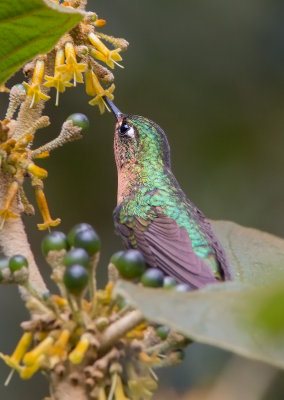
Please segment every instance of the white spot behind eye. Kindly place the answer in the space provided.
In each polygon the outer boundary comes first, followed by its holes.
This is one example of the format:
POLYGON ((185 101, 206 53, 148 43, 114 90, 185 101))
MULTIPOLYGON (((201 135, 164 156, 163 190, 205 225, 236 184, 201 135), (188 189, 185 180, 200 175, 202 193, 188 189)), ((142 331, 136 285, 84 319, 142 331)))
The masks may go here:
POLYGON ((129 127, 131 128, 126 132, 126 135, 132 138, 136 135, 135 134, 133 127, 129 127))

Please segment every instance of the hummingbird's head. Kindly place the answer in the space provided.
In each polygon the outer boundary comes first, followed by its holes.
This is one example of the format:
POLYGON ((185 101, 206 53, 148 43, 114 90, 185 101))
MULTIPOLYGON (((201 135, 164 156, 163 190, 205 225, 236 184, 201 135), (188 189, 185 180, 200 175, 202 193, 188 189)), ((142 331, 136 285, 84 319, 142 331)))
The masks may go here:
POLYGON ((117 108, 110 100, 105 98, 108 104, 115 115, 117 121, 115 129, 114 142, 114 149, 117 167, 120 169, 130 164, 135 164, 151 162, 162 164, 170 168, 170 150, 166 135, 160 127, 160 126, 148 119, 140 116, 123 114, 117 108))

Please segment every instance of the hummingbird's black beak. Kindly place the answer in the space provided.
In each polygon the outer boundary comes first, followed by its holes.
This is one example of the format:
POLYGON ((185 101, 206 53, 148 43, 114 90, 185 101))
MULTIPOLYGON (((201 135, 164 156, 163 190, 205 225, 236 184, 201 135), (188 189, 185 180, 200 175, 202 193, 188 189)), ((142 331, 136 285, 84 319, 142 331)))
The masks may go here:
POLYGON ((109 98, 105 96, 104 99, 107 104, 108 105, 115 116, 116 118, 117 119, 123 115, 123 114, 114 104, 109 98))

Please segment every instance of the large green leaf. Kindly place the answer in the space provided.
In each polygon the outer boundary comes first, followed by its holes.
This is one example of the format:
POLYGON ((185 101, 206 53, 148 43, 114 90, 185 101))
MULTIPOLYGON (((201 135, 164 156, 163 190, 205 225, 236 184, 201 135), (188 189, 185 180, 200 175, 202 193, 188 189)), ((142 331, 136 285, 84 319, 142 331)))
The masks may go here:
POLYGON ((230 263, 231 268, 235 281, 240 282, 258 285, 265 284, 279 274, 284 273, 284 240, 271 234, 251 228, 244 227, 232 222, 224 221, 212 221, 211 224, 216 235, 220 240, 225 250, 230 263))
POLYGON ((78 23, 83 17, 83 13, 57 5, 48 0, 0 0, 0 7, 0 85, 4 82, 11 76, 25 63, 37 55, 49 52, 62 35, 78 23))
POLYGON ((251 305, 255 305, 263 296, 267 295, 266 288, 258 288, 248 289, 227 283, 209 287, 205 289, 189 293, 183 293, 159 289, 150 289, 120 281, 116 287, 116 292, 126 298, 129 303, 141 310, 143 314, 148 320, 167 325, 188 337, 196 341, 216 346, 253 359, 267 362, 284 369, 284 342, 283 325, 281 335, 271 337, 261 325, 256 323, 256 308, 251 305))
POLYGON ((184 293, 160 289, 149 289, 123 281, 117 283, 116 292, 128 299, 130 303, 141 310, 147 319, 168 325, 194 340, 216 346, 256 360, 264 361, 279 367, 284 368, 284 247, 284 241, 277 237, 229 222, 213 222, 214 229, 226 249, 236 281, 215 284, 194 292, 184 293))

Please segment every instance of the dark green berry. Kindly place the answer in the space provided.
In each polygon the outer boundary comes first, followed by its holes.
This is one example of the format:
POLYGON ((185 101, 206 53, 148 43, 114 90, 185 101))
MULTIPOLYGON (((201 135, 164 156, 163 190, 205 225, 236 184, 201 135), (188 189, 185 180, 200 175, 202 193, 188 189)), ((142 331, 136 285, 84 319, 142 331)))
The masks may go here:
POLYGON ((165 340, 166 340, 170 331, 170 328, 167 326, 162 325, 162 326, 157 327, 156 329, 156 333, 159 338, 160 336, 160 339, 165 340))
POLYGON ((146 270, 146 272, 142 275, 141 279, 141 283, 145 286, 150 287, 159 287, 163 286, 164 276, 163 272, 156 268, 150 268, 146 270))
POLYGON ((63 260, 63 264, 67 267, 70 267, 71 265, 78 264, 84 266, 86 269, 88 266, 90 261, 88 253, 84 249, 80 248, 73 248, 67 252, 63 260))
POLYGON ((121 251, 118 251, 112 255, 110 259, 110 263, 114 264, 115 266, 118 259, 119 259, 122 254, 123 256, 124 251, 123 250, 119 250, 121 251))
POLYGON ((174 278, 170 276, 166 276, 164 279, 163 286, 165 289, 171 289, 177 286, 177 282, 174 278))
POLYGON ((75 114, 71 114, 67 119, 68 120, 72 120, 74 126, 78 126, 78 127, 82 128, 82 133, 87 131, 89 127, 89 120, 86 115, 85 115, 81 113, 73 113, 75 114))
POLYGON ((74 238, 77 233, 81 231, 88 230, 92 230, 93 232, 93 228, 90 224, 86 223, 78 223, 80 224, 76 224, 69 232, 67 236, 67 240, 70 246, 74 246, 74 238))
POLYGON ((83 230, 79 232, 76 233, 74 237, 74 247, 77 247, 85 249, 89 255, 92 255, 96 253, 100 250, 101 246, 101 245, 100 239, 96 232, 92 229, 93 230, 88 229, 90 230, 83 230))
POLYGON ((81 265, 73 265, 68 268, 65 271, 63 278, 63 283, 64 281, 65 286, 69 292, 75 295, 77 295, 81 294, 86 287, 88 283, 89 277, 89 275, 86 269, 86 268, 81 265))
POLYGON ((179 284, 178 284, 174 289, 179 292, 184 292, 191 291, 192 289, 192 287, 190 285, 183 283, 179 284))
POLYGON ((42 251, 42 252, 46 257, 50 250, 51 251, 59 251, 63 249, 67 249, 68 247, 66 235, 62 232, 58 231, 53 231, 44 237, 41 245, 42 251))
POLYGON ((131 250, 122 251, 115 253, 111 258, 111 262, 115 265, 122 277, 128 279, 132 279, 141 276, 144 272, 146 268, 145 261, 143 255, 139 251, 134 249, 129 249, 131 250))
POLYGON ((24 267, 28 267, 28 263, 27 258, 21 255, 15 255, 11 257, 9 261, 9 267, 12 272, 19 270, 24 267))

